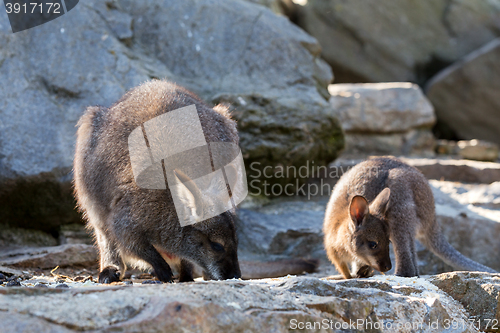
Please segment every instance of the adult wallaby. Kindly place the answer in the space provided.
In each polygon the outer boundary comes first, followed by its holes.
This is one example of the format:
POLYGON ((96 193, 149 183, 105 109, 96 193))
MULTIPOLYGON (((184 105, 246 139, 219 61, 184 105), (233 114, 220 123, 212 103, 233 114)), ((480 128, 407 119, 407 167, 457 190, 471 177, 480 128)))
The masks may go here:
POLYGON ((446 263, 459 270, 496 272, 492 269, 463 256, 446 241, 436 220, 434 198, 430 187, 424 176, 416 169, 395 158, 375 158, 360 163, 343 175, 335 187, 328 204, 324 222, 324 242, 328 257, 345 278, 370 276, 374 269, 384 273, 392 268, 389 252, 389 242, 393 243, 396 260, 395 275, 407 277, 418 276, 418 270, 415 243, 415 237, 446 263), (352 264, 352 275, 347 265, 352 264))
MULTIPOLYGON (((81 118, 78 125, 74 172, 75 193, 79 207, 88 221, 88 227, 93 229, 100 254, 100 266, 99 283, 109 283, 119 280, 119 269, 123 277, 127 263, 140 267, 152 267, 158 279, 165 282, 172 282, 171 264, 179 271, 179 281, 193 281, 193 263, 201 267, 204 277, 208 279, 225 279, 241 277, 237 253, 237 241, 234 222, 234 211, 227 211, 207 220, 190 225, 180 226, 171 193, 168 189, 147 189, 139 187, 134 179, 128 142, 130 134, 149 120, 169 112, 191 105, 195 105, 206 142, 223 142, 238 145, 238 135, 235 122, 231 119, 227 109, 221 106, 210 108, 195 95, 183 88, 165 81, 154 80, 141 85, 129 91, 117 102, 109 108, 101 107, 89 107, 81 118)), ((184 190, 191 193, 191 199, 196 200, 196 186, 186 186, 184 190)), ((181 172, 174 172, 177 177, 186 178, 181 172)))
MULTIPOLYGON (((200 268, 205 279, 238 278, 242 276, 238 260, 234 210, 226 211, 207 220, 181 227, 168 183, 163 189, 146 189, 138 186, 135 177, 129 147, 131 133, 139 128, 145 131, 144 122, 194 104, 201 124, 205 141, 222 155, 228 151, 220 143, 231 143, 237 146, 239 140, 235 121, 231 119, 227 107, 219 106, 210 108, 191 92, 174 84, 156 80, 144 84, 131 90, 110 108, 98 107, 89 107, 79 121, 74 166, 75 193, 79 207, 88 221, 88 227, 94 231, 100 255, 99 283, 110 283, 119 280, 129 263, 140 268, 152 268, 159 280, 168 282, 173 280, 171 266, 177 270, 180 282, 193 281, 194 268, 200 268)), ((273 263, 243 262, 243 278, 257 278, 281 276, 314 271, 318 265, 317 261, 295 259, 273 263)), ((207 195, 199 190, 184 173, 175 169, 170 175, 184 182, 181 191, 190 211, 183 214, 190 218, 200 214, 199 206, 207 207, 196 202, 207 195)), ((190 156, 194 165, 200 157, 196 150, 190 156)), ((217 162, 212 155, 208 163, 214 169, 217 162)), ((178 163, 183 158, 175 154, 171 163, 178 163)), ((169 131, 161 128, 155 133, 160 136, 169 131)), ((167 171, 164 160, 161 166, 165 176, 167 171)), ((188 133, 189 139, 194 139, 194 133, 188 133)), ((227 180, 231 186, 231 178, 226 173, 227 180)))

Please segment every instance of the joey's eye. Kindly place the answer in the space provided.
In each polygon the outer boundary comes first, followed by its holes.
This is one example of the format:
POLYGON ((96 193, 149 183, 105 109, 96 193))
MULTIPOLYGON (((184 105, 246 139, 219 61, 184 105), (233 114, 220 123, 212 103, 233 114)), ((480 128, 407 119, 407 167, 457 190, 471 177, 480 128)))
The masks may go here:
POLYGON ((368 243, 369 248, 372 249, 376 249, 378 244, 376 242, 370 241, 368 243))
POLYGON ((211 242, 211 246, 214 251, 218 252, 222 252, 224 251, 224 247, 219 243, 215 242, 211 242))

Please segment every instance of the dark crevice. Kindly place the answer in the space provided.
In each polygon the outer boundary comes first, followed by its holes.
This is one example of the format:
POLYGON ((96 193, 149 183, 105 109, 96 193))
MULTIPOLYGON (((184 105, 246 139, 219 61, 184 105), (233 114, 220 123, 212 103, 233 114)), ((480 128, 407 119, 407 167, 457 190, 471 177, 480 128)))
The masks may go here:
POLYGON ((457 134, 450 126, 438 119, 436 123, 432 129, 434 136, 438 139, 451 140, 456 141, 464 139, 460 137, 457 134))
POLYGON ((452 64, 454 62, 447 60, 443 59, 434 55, 433 55, 430 60, 425 63, 421 64, 417 64, 414 69, 416 77, 416 83, 420 85, 421 87, 425 87, 426 83, 439 72, 452 64))
POLYGON ((59 227, 65 224, 82 223, 82 216, 75 210, 76 202, 73 196, 73 190, 70 182, 61 183, 52 175, 43 175, 33 176, 3 181, 0 190, 0 220, 4 224, 13 227, 40 230, 48 233, 57 238, 59 235, 59 227))

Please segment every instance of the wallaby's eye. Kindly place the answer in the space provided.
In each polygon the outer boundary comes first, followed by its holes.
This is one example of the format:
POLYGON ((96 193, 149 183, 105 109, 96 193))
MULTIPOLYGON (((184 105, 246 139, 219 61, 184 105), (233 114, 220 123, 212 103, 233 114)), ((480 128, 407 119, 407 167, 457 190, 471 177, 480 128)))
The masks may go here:
POLYGON ((224 247, 219 243, 215 242, 211 242, 211 246, 214 251, 218 252, 222 252, 224 251, 224 247))
POLYGON ((370 241, 368 243, 369 248, 372 249, 376 249, 378 244, 376 242, 370 241))

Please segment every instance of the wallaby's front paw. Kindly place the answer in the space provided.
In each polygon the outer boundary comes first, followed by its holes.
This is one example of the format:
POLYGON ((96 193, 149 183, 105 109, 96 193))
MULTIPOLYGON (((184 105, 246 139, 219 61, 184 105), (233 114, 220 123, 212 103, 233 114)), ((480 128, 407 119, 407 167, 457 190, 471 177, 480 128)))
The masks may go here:
POLYGON ((366 265, 361 267, 360 267, 356 273, 355 278, 365 278, 370 277, 374 275, 374 271, 370 266, 366 265))
POLYGON ((181 271, 181 274, 179 276, 179 282, 193 282, 194 280, 192 274, 184 273, 184 275, 181 271))
POLYGON ((105 284, 109 284, 113 282, 117 282, 120 281, 120 275, 117 268, 110 266, 108 266, 101 271, 99 275, 98 282, 101 283, 105 284))
POLYGON ((170 272, 161 270, 156 271, 155 269, 152 273, 155 277, 156 276, 159 281, 166 283, 172 283, 173 281, 173 275, 171 271, 170 272))

